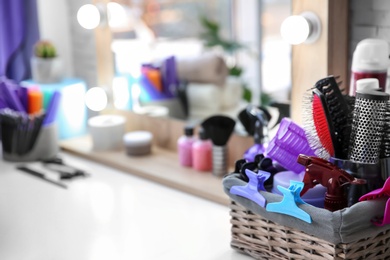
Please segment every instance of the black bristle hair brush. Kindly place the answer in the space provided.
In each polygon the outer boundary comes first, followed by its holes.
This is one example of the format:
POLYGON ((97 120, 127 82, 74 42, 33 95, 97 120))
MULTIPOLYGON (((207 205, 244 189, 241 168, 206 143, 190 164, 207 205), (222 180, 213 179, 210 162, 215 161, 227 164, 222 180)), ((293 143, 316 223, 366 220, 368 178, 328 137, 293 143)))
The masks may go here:
POLYGON ((205 131, 207 136, 208 136, 214 145, 221 146, 225 146, 233 131, 235 126, 235 121, 231 118, 226 116, 220 115, 216 115, 208 118, 201 123, 201 125, 205 131))
POLYGON ((324 96, 325 100, 330 116, 334 129, 334 133, 336 136, 336 140, 335 147, 339 147, 335 152, 335 157, 341 159, 348 159, 350 136, 352 124, 352 110, 347 101, 341 92, 339 86, 341 83, 336 82, 337 78, 331 75, 316 82, 314 88, 318 89, 324 96))
POLYGON ((222 115, 216 115, 208 118, 203 121, 201 125, 207 135, 213 144, 212 149, 212 171, 213 175, 218 176, 222 176, 227 174, 228 166, 228 162, 227 143, 235 127, 235 120, 229 117, 222 115))

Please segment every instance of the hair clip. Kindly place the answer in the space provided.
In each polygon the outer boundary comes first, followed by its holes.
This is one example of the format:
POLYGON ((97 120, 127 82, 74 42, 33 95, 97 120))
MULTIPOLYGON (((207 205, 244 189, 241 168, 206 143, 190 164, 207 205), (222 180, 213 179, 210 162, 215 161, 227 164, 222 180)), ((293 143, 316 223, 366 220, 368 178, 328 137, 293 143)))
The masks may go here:
POLYGON ((248 178, 249 178, 249 182, 244 186, 232 186, 230 190, 230 193, 236 195, 241 196, 253 201, 254 202, 262 207, 265 207, 266 200, 265 199, 259 192, 260 190, 265 191, 264 184, 265 181, 270 177, 270 173, 263 171, 258 171, 258 173, 255 173, 255 172, 248 169, 245 169, 245 173, 248 178))
POLYGON ((373 200, 382 198, 386 198, 389 200, 387 200, 385 208, 383 217, 379 216, 372 219, 371 221, 374 225, 379 226, 383 226, 389 224, 390 224, 390 176, 385 182, 385 183, 382 188, 377 189, 366 194, 359 198, 359 201, 373 200))
POLYGON ((302 220, 308 223, 312 223, 311 217, 308 213, 298 207, 298 205, 307 204, 301 199, 300 195, 305 183, 291 180, 290 185, 288 189, 282 186, 278 185, 277 188, 284 194, 282 201, 278 202, 272 203, 267 204, 266 211, 279 213, 292 216, 302 220))

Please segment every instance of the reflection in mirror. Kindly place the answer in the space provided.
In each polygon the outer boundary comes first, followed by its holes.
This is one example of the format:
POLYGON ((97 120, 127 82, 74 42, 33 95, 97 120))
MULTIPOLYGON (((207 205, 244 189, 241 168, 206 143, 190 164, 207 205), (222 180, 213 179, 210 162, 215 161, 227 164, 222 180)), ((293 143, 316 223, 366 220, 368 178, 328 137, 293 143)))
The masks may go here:
POLYGON ((113 84, 113 90, 115 106, 120 109, 129 109, 137 112, 156 116, 166 115, 190 121, 198 121, 215 114, 223 114, 235 117, 250 103, 258 105, 268 105, 272 102, 288 102, 291 85, 290 66, 290 46, 281 40, 279 29, 283 19, 290 14, 290 0, 237 1, 205 0, 172 0, 168 1, 150 0, 110 0, 116 4, 109 19, 112 36, 112 49, 114 54, 116 77, 113 84))

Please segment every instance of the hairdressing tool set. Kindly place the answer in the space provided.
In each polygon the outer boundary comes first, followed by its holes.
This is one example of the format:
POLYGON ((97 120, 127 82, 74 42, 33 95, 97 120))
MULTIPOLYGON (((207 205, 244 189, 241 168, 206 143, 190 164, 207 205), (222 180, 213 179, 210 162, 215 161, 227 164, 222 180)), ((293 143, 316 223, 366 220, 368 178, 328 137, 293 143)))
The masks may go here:
POLYGON ((28 89, 18 85, 8 79, 0 78, 0 98, 3 102, 3 106, 0 110, 0 117, 1 135, 3 151, 3 158, 12 161, 28 161, 54 157, 58 150, 56 128, 54 123, 61 97, 59 92, 52 93, 48 106, 44 110, 43 103, 42 94, 39 89, 35 88, 28 89))
POLYGON ((318 81, 305 97, 305 109, 304 128, 310 144, 317 156, 331 162, 354 177, 366 180, 365 185, 346 185, 344 191, 348 194, 347 205, 350 206, 357 202, 359 197, 382 186, 385 180, 389 177, 390 139, 390 124, 389 94, 380 89, 377 79, 364 79, 356 81, 356 91, 353 96, 343 95, 339 88, 340 84, 334 76, 330 76, 318 81))
POLYGON ((23 172, 39 178, 47 182, 66 189, 68 187, 65 182, 75 179, 73 178, 88 177, 90 176, 90 174, 81 169, 72 166, 65 163, 62 159, 58 157, 53 157, 55 158, 42 160, 39 164, 35 163, 31 164, 20 165, 15 168, 23 172))
MULTIPOLYGON (((269 142, 264 154, 255 155, 255 161, 243 159, 236 162, 235 173, 240 173, 239 178, 248 183, 243 186, 233 186, 229 193, 247 198, 269 211, 290 215, 310 223, 310 217, 300 206, 304 202, 301 197, 319 184, 327 191, 322 195, 324 208, 330 211, 336 211, 353 205, 359 201, 390 197, 390 158, 390 106, 389 95, 378 88, 377 83, 369 81, 357 82, 356 96, 347 96, 342 94, 336 77, 330 76, 316 82, 305 96, 304 109, 306 114, 303 128, 286 118, 282 120, 279 128, 274 138, 269 142), (279 185, 277 181, 272 185, 266 185, 265 181, 272 183, 275 173, 280 174, 271 160, 276 162, 289 172, 304 176, 301 181, 290 178, 290 187, 279 185), (275 203, 268 203, 261 193, 269 191, 273 186, 272 193, 277 188, 283 196, 282 201, 275 203), (260 168, 260 162, 266 158, 270 159, 274 173, 260 168)), ((390 224, 390 198, 383 215, 372 221, 376 226, 390 224)), ((244 122, 250 120, 242 115, 244 122)), ((254 129, 246 127, 248 132, 254 129)))

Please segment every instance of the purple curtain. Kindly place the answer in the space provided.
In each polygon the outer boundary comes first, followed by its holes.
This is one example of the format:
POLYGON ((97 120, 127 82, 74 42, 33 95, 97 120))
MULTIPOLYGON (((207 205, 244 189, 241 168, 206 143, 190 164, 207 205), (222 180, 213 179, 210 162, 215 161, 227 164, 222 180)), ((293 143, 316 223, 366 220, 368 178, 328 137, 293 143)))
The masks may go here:
POLYGON ((33 45, 39 40, 39 33, 37 11, 37 4, 36 0, 1 0, 0 3, 0 75, 19 82, 25 79, 31 78, 30 59, 32 55, 33 45))

